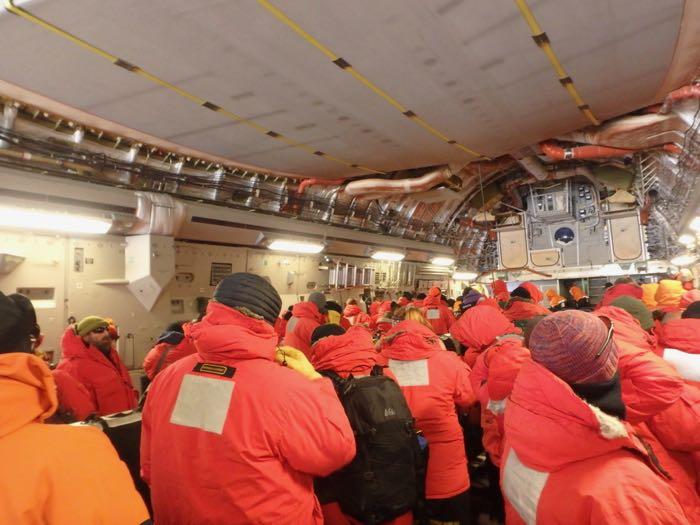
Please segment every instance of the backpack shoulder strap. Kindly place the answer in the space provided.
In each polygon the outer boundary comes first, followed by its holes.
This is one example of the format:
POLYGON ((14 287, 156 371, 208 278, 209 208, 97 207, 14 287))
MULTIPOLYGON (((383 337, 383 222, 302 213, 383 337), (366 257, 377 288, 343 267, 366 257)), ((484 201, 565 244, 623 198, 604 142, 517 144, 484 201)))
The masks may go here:
POLYGON ((372 368, 370 374, 372 376, 383 376, 383 370, 385 367, 381 365, 377 364, 375 364, 372 368))

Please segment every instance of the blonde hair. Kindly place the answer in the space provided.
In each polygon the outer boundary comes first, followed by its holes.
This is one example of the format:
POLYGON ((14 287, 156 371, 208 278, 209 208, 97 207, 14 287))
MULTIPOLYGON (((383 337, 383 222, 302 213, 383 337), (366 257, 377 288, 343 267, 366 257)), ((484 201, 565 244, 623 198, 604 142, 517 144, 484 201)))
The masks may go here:
POLYGON ((418 322, 423 325, 433 330, 432 326, 426 318, 422 311, 420 309, 413 306, 408 306, 398 310, 395 316, 403 320, 410 320, 418 322))

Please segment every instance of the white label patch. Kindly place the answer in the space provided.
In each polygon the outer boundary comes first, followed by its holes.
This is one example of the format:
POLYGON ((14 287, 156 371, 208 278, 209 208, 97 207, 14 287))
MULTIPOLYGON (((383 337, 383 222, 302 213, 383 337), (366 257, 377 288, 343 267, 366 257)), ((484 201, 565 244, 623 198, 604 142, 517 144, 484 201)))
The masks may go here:
POLYGON ((426 318, 429 320, 435 320, 440 318, 440 313, 439 309, 430 309, 426 311, 426 318))
POLYGON ((235 383, 232 381, 195 375, 187 374, 183 378, 175 405, 169 422, 179 425, 197 428, 210 432, 221 434, 226 420, 235 383))
POLYGON ((429 385, 429 376, 427 359, 408 361, 389 359, 389 368, 396 377, 400 386, 404 387, 413 386, 425 386, 429 385))
POLYGON ((540 497, 550 473, 537 471, 526 466, 520 461, 514 449, 510 448, 502 476, 502 486, 504 495, 527 525, 535 525, 537 520, 537 511, 540 497))

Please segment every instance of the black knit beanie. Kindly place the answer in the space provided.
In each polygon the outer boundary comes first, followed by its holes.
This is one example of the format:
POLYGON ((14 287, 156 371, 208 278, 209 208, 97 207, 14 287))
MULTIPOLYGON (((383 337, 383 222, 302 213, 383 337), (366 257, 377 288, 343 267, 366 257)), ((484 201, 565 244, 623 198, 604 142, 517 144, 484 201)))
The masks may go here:
POLYGON ((682 314, 681 318, 689 318, 700 319, 700 301, 697 301, 690 304, 682 314))
POLYGON ((336 336, 345 334, 346 332, 342 327, 338 325, 333 323, 321 325, 314 330, 311 336, 311 344, 313 344, 319 340, 326 337, 332 336, 336 336))
POLYGON ((255 274, 240 272, 228 276, 221 280, 214 292, 214 300, 232 308, 243 307, 258 315, 262 316, 266 322, 273 326, 280 312, 282 303, 280 296, 273 286, 264 278, 255 274))
POLYGON ((36 318, 33 307, 29 304, 31 311, 25 311, 12 296, 9 297, 0 292, 0 353, 4 353, 18 351, 24 340, 28 340, 33 328, 36 324, 36 318))

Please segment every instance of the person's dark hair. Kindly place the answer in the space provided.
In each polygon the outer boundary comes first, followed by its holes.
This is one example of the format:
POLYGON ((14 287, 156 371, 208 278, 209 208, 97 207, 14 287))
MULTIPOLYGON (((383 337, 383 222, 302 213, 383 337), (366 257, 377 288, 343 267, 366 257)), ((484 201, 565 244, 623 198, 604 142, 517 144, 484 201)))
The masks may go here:
POLYGON ((345 334, 346 332, 342 327, 336 324, 331 323, 327 324, 321 325, 314 330, 311 336, 311 345, 323 338, 331 336, 336 336, 345 334))
POLYGON ((564 307, 567 309, 578 309, 579 307, 578 303, 575 300, 571 299, 567 299, 564 307))
POLYGON ((687 319, 700 319, 700 301, 697 301, 690 304, 682 314, 680 318, 687 319))
POLYGON ((658 321, 662 322, 665 316, 666 316, 666 312, 665 312, 661 310, 655 310, 651 311, 654 321, 658 321))
POLYGON ((327 301, 326 304, 326 309, 335 311, 341 314, 343 313, 343 309, 341 305, 335 301, 327 301))
POLYGON ((183 327, 184 321, 176 321, 172 323, 171 323, 167 326, 165 331, 168 332, 176 332, 183 333, 184 335, 184 331, 183 327))
POLYGON ((511 297, 517 297, 525 299, 532 299, 530 292, 526 289, 522 287, 517 287, 510 293, 511 297))
POLYGON ((292 312, 293 308, 293 305, 290 305, 283 315, 284 316, 282 316, 284 320, 288 321, 290 320, 293 314, 292 312))
POLYGON ((421 292, 416 295, 416 299, 419 300, 424 300, 427 296, 426 294, 421 292))
POLYGON ((413 300, 413 295, 410 291, 407 291, 403 292, 402 296, 409 300, 409 301, 413 300))
POLYGON ((447 303, 450 308, 453 308, 456 301, 454 300, 456 299, 447 299, 447 303))
POLYGON ((605 289, 610 288, 614 285, 610 282, 606 282, 604 285, 604 287, 605 289))
POLYGON ((36 314, 30 300, 24 296, 19 294, 13 294, 9 296, 0 293, 0 353, 10 353, 15 352, 32 353, 31 335, 38 331, 38 326, 36 322, 36 314))
POLYGON ((446 295, 442 294, 441 295, 441 299, 443 302, 447 302, 448 299, 446 295))
POLYGON ((632 278, 628 276, 624 276, 619 278, 615 280, 615 284, 636 284, 633 278, 632 278))

